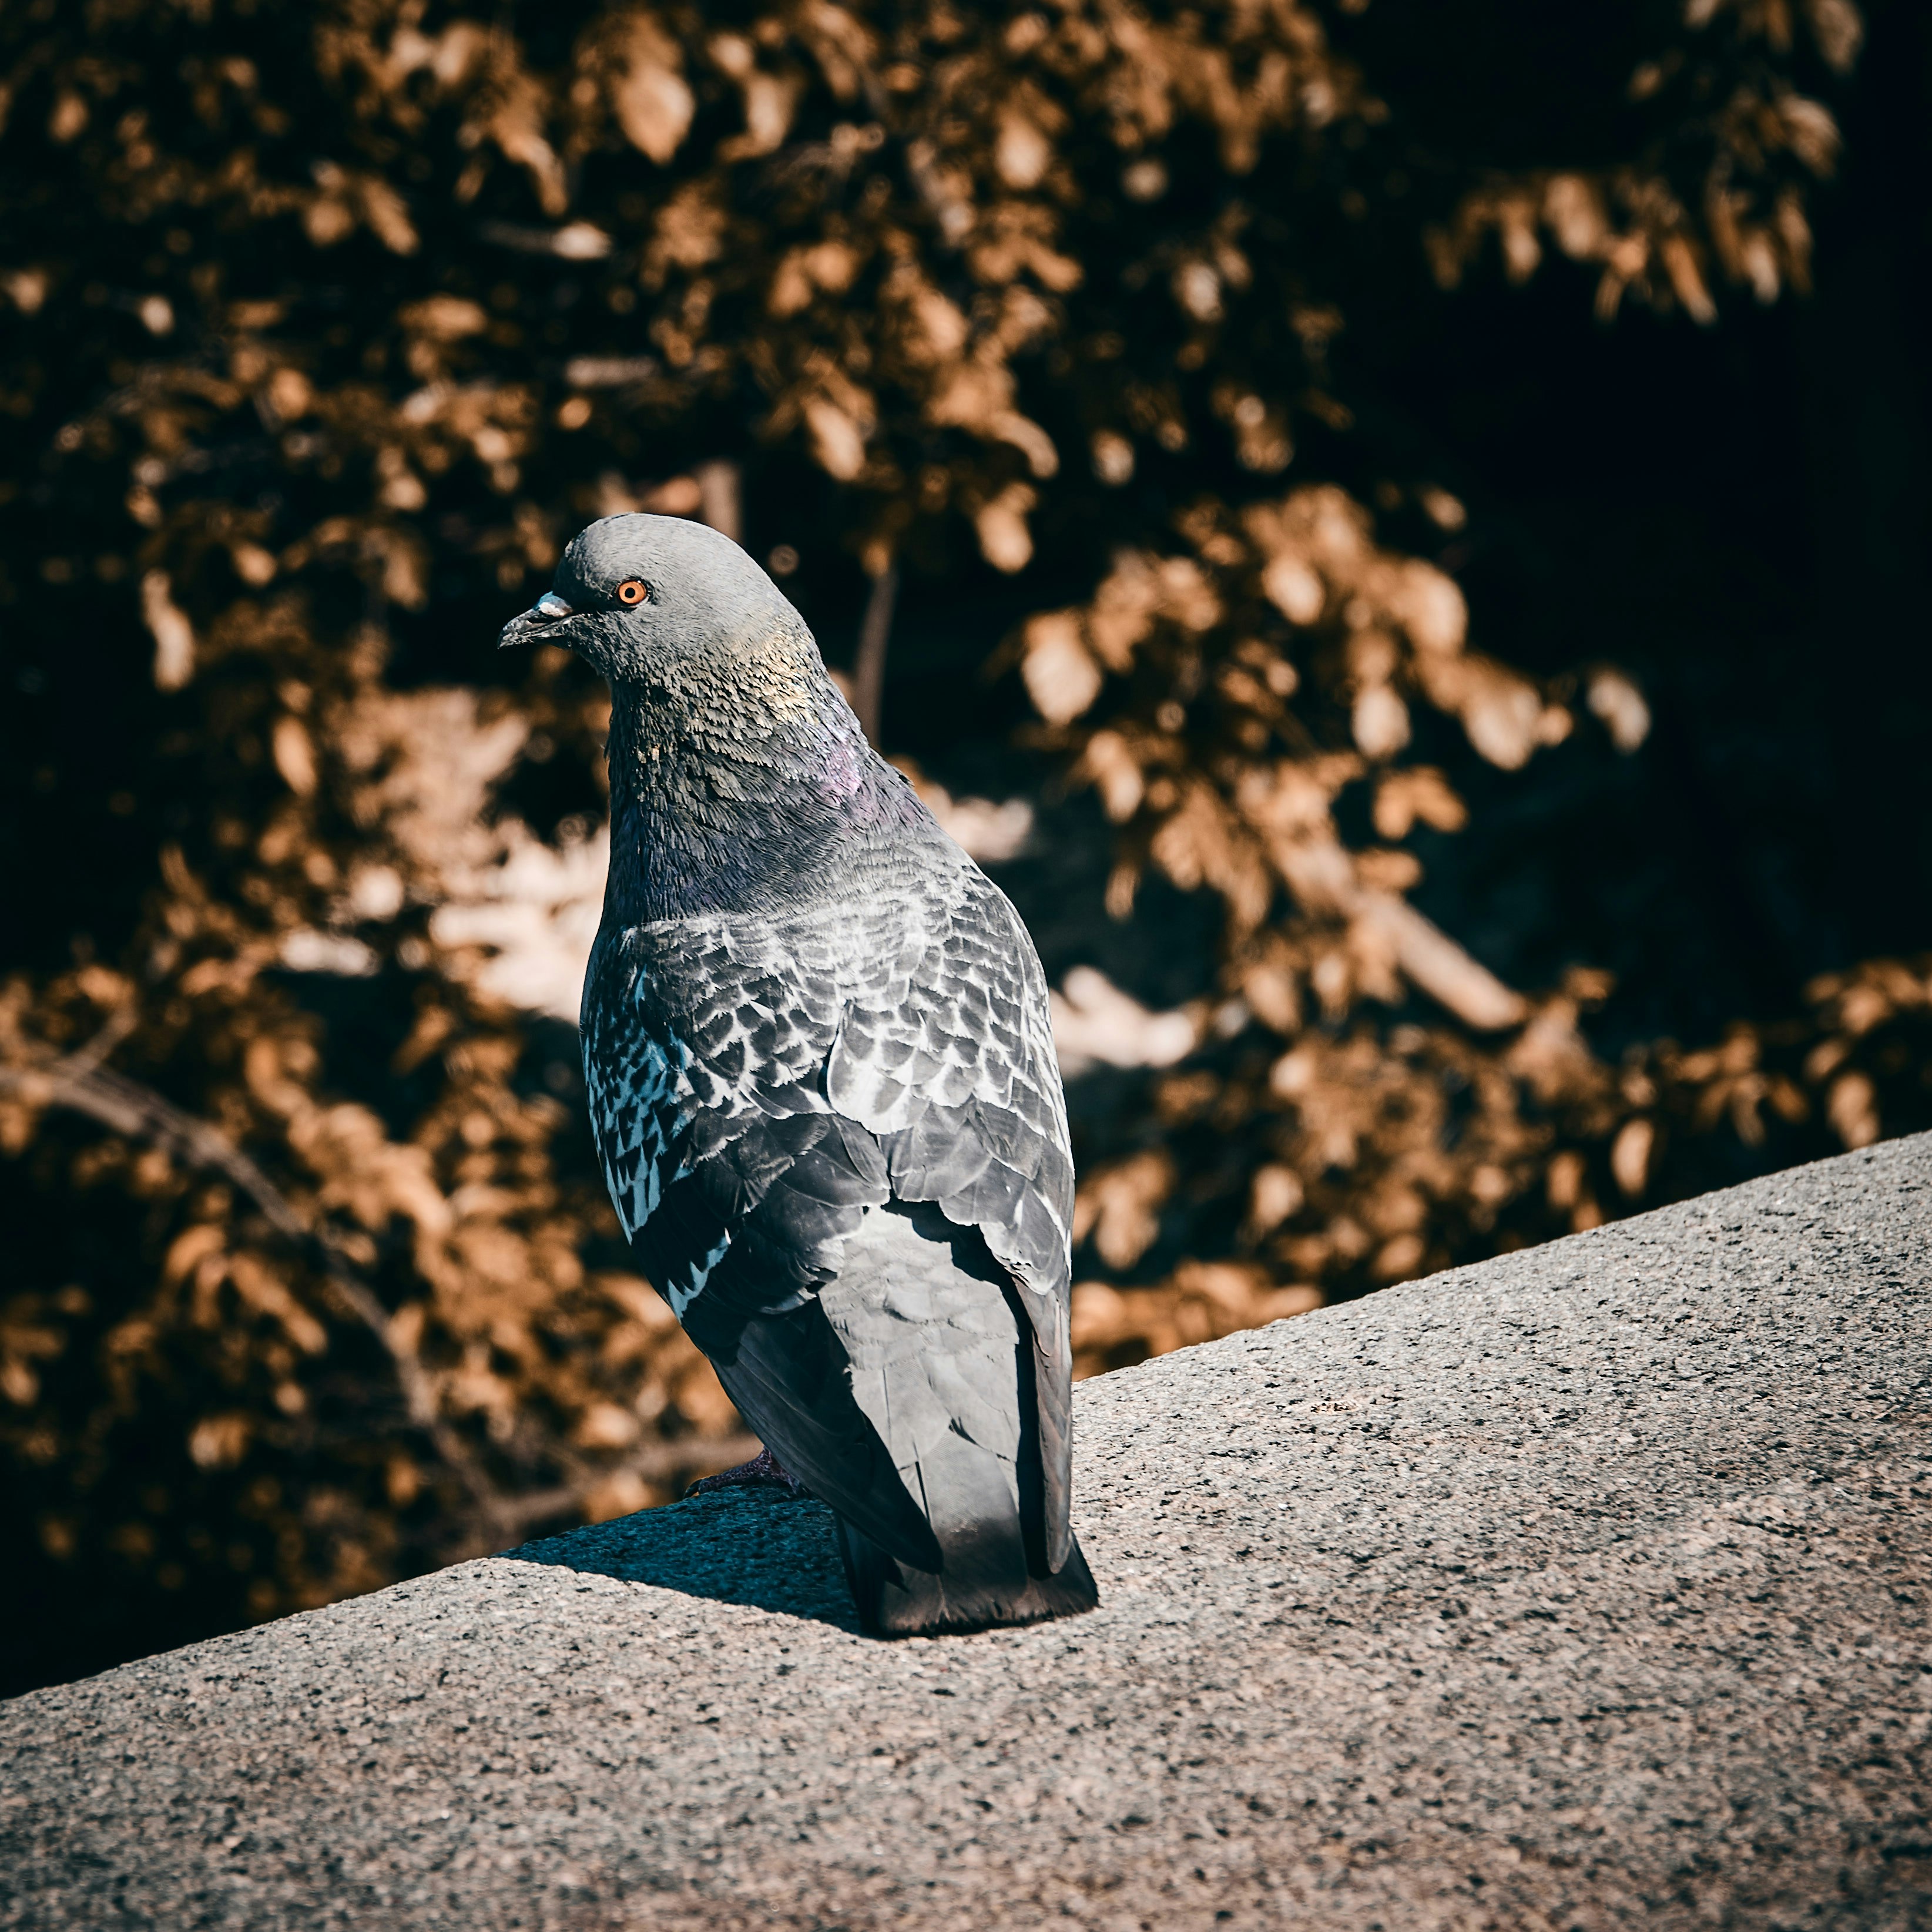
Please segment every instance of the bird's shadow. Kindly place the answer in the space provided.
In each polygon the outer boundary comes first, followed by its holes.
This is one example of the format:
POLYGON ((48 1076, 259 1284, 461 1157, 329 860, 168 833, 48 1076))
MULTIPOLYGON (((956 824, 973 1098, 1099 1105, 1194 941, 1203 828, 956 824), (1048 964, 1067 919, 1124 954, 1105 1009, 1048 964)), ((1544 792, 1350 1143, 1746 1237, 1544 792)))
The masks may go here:
POLYGON ((857 1634, 860 1628, 838 1553, 833 1514, 820 1502, 792 1496, 774 1486, 725 1490, 541 1540, 505 1552, 502 1560, 554 1566, 818 1622, 857 1634))

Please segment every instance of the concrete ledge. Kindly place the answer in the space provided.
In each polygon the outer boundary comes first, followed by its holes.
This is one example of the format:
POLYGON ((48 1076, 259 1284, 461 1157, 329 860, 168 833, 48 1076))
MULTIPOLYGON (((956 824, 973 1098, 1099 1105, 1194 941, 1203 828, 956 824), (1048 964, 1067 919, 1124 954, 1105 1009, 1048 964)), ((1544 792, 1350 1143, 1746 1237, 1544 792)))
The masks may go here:
POLYGON ((881 1646, 855 1634, 823 1510, 754 1496, 688 1504, 552 1540, 0 1706, 0 1925, 34 1927, 1022 1928, 1054 1920, 1106 1928, 1925 1925, 1932 1917, 1928 1735, 1932 1729, 1932 1362, 1925 1291, 1932 1250, 1932 1138, 1884 1146, 1113 1375, 1079 1392, 1078 1520, 1106 1598, 1095 1616, 1030 1631, 881 1646))

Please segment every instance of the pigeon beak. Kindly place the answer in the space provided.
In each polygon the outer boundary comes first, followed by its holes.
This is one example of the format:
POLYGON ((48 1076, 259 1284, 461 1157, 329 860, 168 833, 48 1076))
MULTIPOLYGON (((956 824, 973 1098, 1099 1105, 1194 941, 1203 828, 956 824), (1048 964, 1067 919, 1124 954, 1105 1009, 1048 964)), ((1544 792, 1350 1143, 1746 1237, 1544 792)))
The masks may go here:
POLYGON ((554 590, 545 593, 530 610, 513 619, 504 628, 500 637, 500 648, 507 648, 529 642, 544 632, 575 614, 574 608, 554 590))

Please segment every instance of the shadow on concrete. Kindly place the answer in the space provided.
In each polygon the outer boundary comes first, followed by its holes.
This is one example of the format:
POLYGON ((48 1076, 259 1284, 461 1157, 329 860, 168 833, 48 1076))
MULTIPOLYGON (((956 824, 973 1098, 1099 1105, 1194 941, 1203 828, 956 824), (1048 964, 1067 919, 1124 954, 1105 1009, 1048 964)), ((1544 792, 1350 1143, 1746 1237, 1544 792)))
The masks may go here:
POLYGON ((776 1488, 747 1488, 692 1498, 506 1551, 500 1560, 553 1566, 815 1621, 857 1634, 859 1628, 836 1546, 834 1515, 818 1502, 790 1497, 776 1488))

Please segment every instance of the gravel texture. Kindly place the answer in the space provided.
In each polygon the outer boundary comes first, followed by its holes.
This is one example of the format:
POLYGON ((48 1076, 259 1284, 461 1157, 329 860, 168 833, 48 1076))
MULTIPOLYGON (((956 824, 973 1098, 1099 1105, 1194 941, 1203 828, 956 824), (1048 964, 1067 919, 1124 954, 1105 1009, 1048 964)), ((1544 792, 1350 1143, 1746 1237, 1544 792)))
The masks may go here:
POLYGON ((855 1633, 824 1511, 771 1494, 725 1495, 586 1530, 0 1706, 0 1924, 8 1926, 952 1928, 1299 1927, 1901 1927, 1932 1924, 1927 1738, 1932 1728, 1932 1366, 1924 1292, 1932 1250, 1932 1137, 1878 1148, 1112 1375, 1080 1390, 1076 1516, 1104 1594, 1097 1614, 1030 1630, 881 1644, 855 1633))

